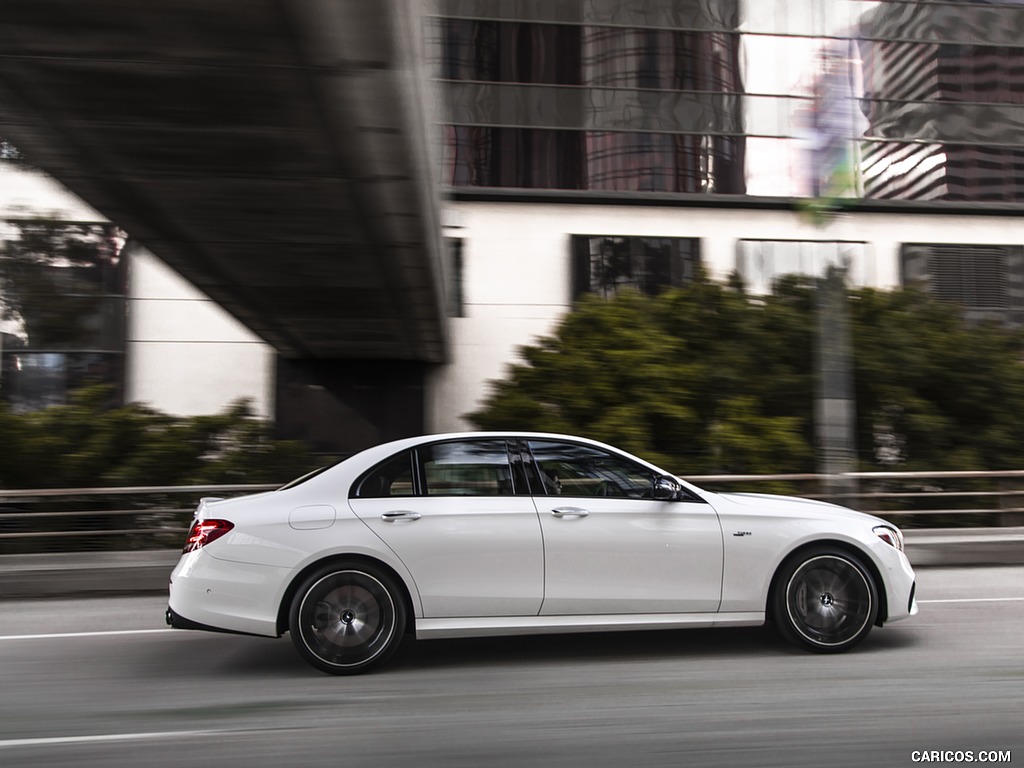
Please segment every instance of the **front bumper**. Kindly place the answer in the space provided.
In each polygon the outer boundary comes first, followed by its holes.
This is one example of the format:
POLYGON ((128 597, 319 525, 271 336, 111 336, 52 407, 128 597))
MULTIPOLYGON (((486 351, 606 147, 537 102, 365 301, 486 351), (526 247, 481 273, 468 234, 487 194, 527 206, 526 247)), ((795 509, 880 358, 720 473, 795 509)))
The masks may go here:
POLYGON ((886 622, 896 621, 916 615, 918 611, 918 606, 916 600, 916 578, 912 567, 904 552, 889 549, 881 551, 888 555, 885 572, 887 613, 886 622))

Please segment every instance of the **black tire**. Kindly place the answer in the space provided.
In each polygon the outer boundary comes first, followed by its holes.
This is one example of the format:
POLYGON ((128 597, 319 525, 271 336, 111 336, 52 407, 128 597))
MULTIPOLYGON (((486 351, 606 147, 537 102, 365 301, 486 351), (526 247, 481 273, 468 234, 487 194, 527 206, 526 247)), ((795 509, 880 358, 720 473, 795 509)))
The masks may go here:
POLYGON ((834 653, 849 650, 865 638, 876 621, 879 608, 878 589, 870 572, 857 557, 840 549, 824 547, 806 551, 784 563, 777 573, 773 589, 771 610, 775 625, 783 637, 800 648, 821 653, 834 653))
POLYGON ((406 623, 406 610, 401 591, 390 576, 379 569, 363 563, 339 562, 323 567, 306 578, 297 591, 289 611, 289 628, 293 643, 302 657, 314 667, 330 674, 341 675, 359 674, 383 664, 395 651, 402 641, 406 623))

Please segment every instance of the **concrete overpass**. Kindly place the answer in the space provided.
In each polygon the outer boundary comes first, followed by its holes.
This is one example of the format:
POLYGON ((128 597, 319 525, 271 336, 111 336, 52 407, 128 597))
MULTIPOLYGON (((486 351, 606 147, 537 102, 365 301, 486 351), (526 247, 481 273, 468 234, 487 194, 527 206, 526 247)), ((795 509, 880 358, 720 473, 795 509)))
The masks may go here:
POLYGON ((446 357, 443 267, 429 137, 431 98, 422 70, 422 3, 385 0, 3 0, 0 28, 0 134, 11 140, 33 164, 52 175, 168 263, 278 350, 298 384, 327 390, 343 411, 375 408, 367 389, 392 387, 379 395, 410 410, 397 424, 371 425, 366 440, 415 431, 415 405, 404 401, 422 390, 422 370, 446 357))

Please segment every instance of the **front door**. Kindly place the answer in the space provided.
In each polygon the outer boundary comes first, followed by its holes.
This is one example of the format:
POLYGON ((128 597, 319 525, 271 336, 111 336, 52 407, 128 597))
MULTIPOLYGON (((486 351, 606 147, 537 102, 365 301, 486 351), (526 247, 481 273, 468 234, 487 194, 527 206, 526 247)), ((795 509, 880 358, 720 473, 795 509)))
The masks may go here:
POLYGON ((545 590, 541 615, 576 615, 716 612, 720 604, 723 563, 723 538, 717 514, 710 505, 698 499, 671 501, 653 499, 655 472, 625 456, 587 445, 561 441, 532 439, 526 442, 539 470, 543 493, 534 497, 543 532, 545 559, 545 590))

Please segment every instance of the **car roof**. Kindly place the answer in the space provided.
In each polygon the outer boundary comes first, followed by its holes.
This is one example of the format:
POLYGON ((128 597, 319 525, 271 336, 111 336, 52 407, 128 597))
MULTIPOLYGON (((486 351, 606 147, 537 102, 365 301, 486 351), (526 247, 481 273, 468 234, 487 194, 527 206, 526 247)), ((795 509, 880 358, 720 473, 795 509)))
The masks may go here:
MULTIPOLYGON (((566 441, 593 446, 632 458, 661 473, 666 472, 652 463, 614 446, 589 438, 561 433, 508 430, 500 431, 474 431, 433 433, 398 439, 373 446, 357 453, 338 464, 339 468, 343 466, 358 473, 403 450, 421 445, 454 440, 479 439, 542 439, 566 441)), ((330 470, 323 474, 333 474, 330 470)))

